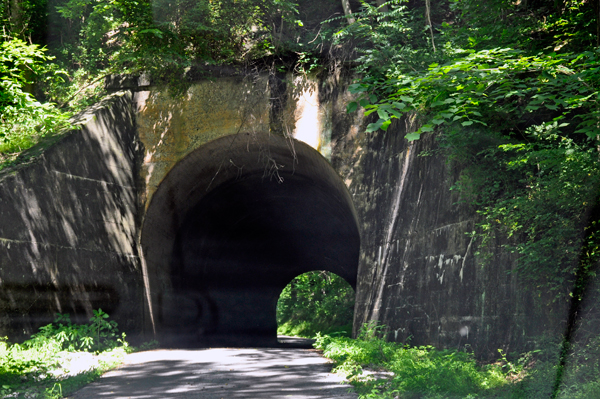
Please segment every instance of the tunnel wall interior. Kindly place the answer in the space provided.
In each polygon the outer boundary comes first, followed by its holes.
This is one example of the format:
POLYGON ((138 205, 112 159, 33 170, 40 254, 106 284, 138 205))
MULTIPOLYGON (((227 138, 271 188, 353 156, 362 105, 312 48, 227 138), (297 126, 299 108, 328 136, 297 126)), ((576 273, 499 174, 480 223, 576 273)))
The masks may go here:
POLYGON ((118 93, 88 110, 77 119, 82 128, 48 138, 23 154, 17 164, 0 171, 0 312, 0 335, 15 341, 26 339, 40 327, 53 321, 56 313, 70 314, 72 322, 86 322, 92 315, 92 310, 100 308, 118 322, 120 329, 129 332, 140 332, 142 324, 142 293, 137 250, 137 194, 136 190, 138 149, 135 137, 135 125, 130 93, 118 93))
POLYGON ((276 343, 276 304, 281 291, 297 275, 313 270, 326 270, 338 274, 355 287, 360 241, 355 213, 347 189, 325 159, 316 151, 302 143, 275 136, 251 134, 218 139, 192 153, 173 169, 159 187, 148 209, 142 233, 142 245, 151 278, 152 304, 157 329, 162 342, 167 346, 268 345, 276 343), (224 158, 230 166, 222 167, 224 158))

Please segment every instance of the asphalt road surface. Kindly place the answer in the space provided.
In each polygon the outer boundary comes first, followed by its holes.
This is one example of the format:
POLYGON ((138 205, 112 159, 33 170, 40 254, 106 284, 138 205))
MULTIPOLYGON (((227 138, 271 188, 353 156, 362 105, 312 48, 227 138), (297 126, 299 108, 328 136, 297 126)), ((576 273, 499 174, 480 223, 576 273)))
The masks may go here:
POLYGON ((331 365, 314 350, 306 349, 272 348, 217 348, 215 349, 181 350, 158 350, 131 354, 127 356, 124 364, 117 369, 107 373, 95 382, 86 386, 69 397, 75 399, 120 398, 164 399, 168 398, 231 399, 245 398, 252 399, 285 398, 303 399, 314 398, 334 398, 355 399, 358 395, 349 392, 350 386, 342 383, 342 378, 330 373, 331 365))

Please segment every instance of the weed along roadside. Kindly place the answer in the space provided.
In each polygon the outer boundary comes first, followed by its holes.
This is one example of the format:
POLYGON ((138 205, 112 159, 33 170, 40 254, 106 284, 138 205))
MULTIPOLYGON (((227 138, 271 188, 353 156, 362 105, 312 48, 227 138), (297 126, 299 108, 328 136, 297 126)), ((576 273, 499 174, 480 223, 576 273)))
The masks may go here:
MULTIPOLYGON (((343 398, 376 399, 421 398, 426 399, 469 398, 539 399, 553 397, 581 399, 600 397, 600 385, 595 381, 596 369, 593 364, 581 362, 573 369, 582 383, 555 387, 554 382, 560 363, 556 355, 560 342, 547 341, 530 351, 519 354, 508 354, 499 348, 497 360, 487 362, 477 361, 468 347, 457 350, 440 350, 430 346, 418 346, 386 341, 387 327, 374 322, 364 324, 355 339, 350 338, 348 332, 307 333, 315 338, 314 346, 318 351, 281 346, 268 348, 215 348, 188 350, 158 350, 142 353, 127 344, 125 333, 119 333, 117 323, 99 308, 86 324, 73 324, 67 314, 58 314, 54 322, 41 328, 26 341, 19 344, 9 344, 5 338, 0 343, 0 394, 2 398, 87 399, 104 395, 111 398, 172 398, 193 396, 200 398, 228 397, 237 398, 343 398), (109 371, 122 363, 127 355, 127 361, 117 370, 109 371), (580 376, 589 376, 587 381, 580 376)), ((289 314, 283 325, 287 328, 306 325, 310 316, 300 309, 288 309, 289 314)), ((575 358, 595 357, 596 346, 591 346, 572 354, 575 358)), ((303 288, 295 286, 296 295, 305 295, 310 283, 303 288)), ((149 349, 157 346, 157 342, 143 344, 140 349, 149 349)), ((324 275, 311 275, 311 279, 330 278, 324 275)), ((577 376, 567 374, 566 382, 577 376)), ((314 283, 313 288, 320 290, 322 285, 314 283)), ((341 302, 336 306, 345 307, 347 303, 341 302)))
POLYGON ((93 315, 87 324, 72 324, 68 314, 58 314, 54 322, 41 328, 26 341, 20 344, 10 344, 4 337, 0 342, 0 398, 30 398, 53 399, 62 398, 101 376, 104 372, 113 368, 120 364, 127 353, 131 353, 135 349, 128 345, 124 332, 119 334, 117 323, 109 319, 108 315, 100 309, 93 311, 93 315))
POLYGON ((282 396, 297 398, 342 398, 353 399, 357 397, 343 377, 331 373, 331 363, 312 349, 297 349, 298 343, 277 348, 227 348, 184 350, 163 350, 143 351, 158 346, 156 341, 144 344, 137 350, 128 344, 124 333, 118 332, 118 324, 99 308, 86 324, 74 324, 68 314, 57 314, 53 323, 42 327, 25 342, 10 344, 5 337, 0 343, 0 398, 37 398, 44 399, 108 397, 112 398, 147 397, 157 398, 176 397, 182 392, 196 393, 202 397, 213 398, 212 394, 243 398, 278 398, 282 396))
MULTIPOLYGON (((560 341, 542 341, 536 349, 524 353, 508 355, 498 348, 498 360, 487 362, 477 361, 467 346, 461 350, 440 350, 430 346, 418 346, 386 341, 386 327, 375 323, 363 324, 357 339, 317 334, 314 346, 323 351, 323 355, 334 362, 333 371, 346 378, 353 385, 361 399, 387 399, 416 398, 431 399, 470 398, 542 399, 553 398, 588 399, 600 397, 600 385, 597 380, 597 366, 592 362, 579 361, 566 376, 565 381, 577 381, 579 383, 555 385, 556 376, 560 366, 557 348, 561 345, 560 341)), ((597 343, 571 355, 578 359, 597 357, 597 343)))

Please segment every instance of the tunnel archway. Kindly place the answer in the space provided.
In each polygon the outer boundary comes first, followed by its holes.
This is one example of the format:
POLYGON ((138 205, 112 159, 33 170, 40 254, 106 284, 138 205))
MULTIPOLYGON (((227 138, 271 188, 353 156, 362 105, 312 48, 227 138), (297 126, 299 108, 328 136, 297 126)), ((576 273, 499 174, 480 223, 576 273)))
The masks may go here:
POLYGON ((267 345, 276 344, 276 305, 280 292, 295 276, 314 269, 331 271, 342 277, 355 289, 360 241, 356 216, 350 195, 341 179, 326 160, 316 151, 304 143, 266 134, 251 133, 224 137, 213 141, 192 152, 172 169, 158 187, 147 210, 142 230, 141 243, 145 261, 144 272, 148 303, 148 324, 153 324, 161 341, 168 346, 267 345))

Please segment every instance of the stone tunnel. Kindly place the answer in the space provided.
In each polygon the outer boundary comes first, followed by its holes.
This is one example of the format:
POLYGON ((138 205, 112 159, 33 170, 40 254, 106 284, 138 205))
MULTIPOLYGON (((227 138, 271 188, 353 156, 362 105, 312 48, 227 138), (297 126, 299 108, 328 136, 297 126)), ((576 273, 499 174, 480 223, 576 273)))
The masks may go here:
POLYGON ((272 345, 277 343, 276 303, 282 290, 295 276, 313 270, 326 270, 338 274, 355 288, 360 244, 357 219, 349 192, 329 163, 315 150, 302 142, 266 134, 248 133, 220 138, 202 146, 181 160, 165 177, 154 195, 146 213, 141 240, 150 279, 150 288, 159 336, 164 345, 272 345))
MULTIPOLYGON (((551 304, 531 295, 514 272, 518 260, 498 243, 492 249, 490 266, 484 266, 477 254, 478 244, 469 236, 479 216, 451 190, 461 171, 439 153, 435 134, 423 135, 418 142, 408 143, 403 136, 418 129, 418 118, 412 114, 394 122, 386 132, 365 133, 370 120, 360 113, 346 114, 346 105, 353 97, 346 89, 354 77, 341 71, 317 76, 228 75, 196 78, 183 96, 171 97, 168 88, 132 78, 108 80, 107 88, 116 92, 78 117, 81 128, 50 138, 23 154, 18 164, 0 171, 0 335, 20 341, 53 319, 55 312, 71 313, 74 321, 84 321, 96 307, 107 311, 134 342, 160 338, 166 346, 273 344, 276 338, 275 304, 281 291, 295 276, 311 270, 328 270, 345 278, 356 290, 354 335, 365 322, 382 323, 388 340, 448 348, 472 348, 478 357, 495 356, 499 347, 507 352, 527 349, 536 336, 561 336, 568 316, 568 304, 551 304)), ((583 309, 594 306, 594 298, 586 300, 583 309)))

